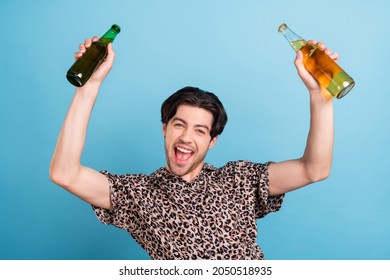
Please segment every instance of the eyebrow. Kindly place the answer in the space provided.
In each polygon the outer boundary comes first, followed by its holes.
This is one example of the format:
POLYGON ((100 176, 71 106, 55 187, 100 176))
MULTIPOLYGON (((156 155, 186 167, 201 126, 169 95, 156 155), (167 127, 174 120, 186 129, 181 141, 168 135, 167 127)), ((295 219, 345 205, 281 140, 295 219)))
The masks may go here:
MULTIPOLYGON (((178 117, 174 117, 172 120, 172 122, 177 121, 179 121, 185 124, 189 124, 186 121, 178 117)), ((209 131, 210 131, 210 128, 206 125, 200 124, 196 124, 195 127, 198 127, 203 128, 209 131)))

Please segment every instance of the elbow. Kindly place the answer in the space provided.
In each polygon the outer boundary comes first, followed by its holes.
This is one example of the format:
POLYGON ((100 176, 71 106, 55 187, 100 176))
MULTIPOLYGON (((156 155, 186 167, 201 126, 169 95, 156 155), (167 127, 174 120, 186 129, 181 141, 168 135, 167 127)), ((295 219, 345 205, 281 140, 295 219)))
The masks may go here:
POLYGON ((54 168, 51 165, 49 172, 50 180, 57 185, 63 186, 64 184, 65 186, 65 178, 58 169, 54 168))
POLYGON ((58 185, 60 185, 62 180, 61 178, 62 178, 59 173, 60 172, 55 171, 54 169, 50 168, 49 174, 50 178, 50 180, 54 183, 58 185))
POLYGON ((317 168, 313 168, 308 170, 307 173, 308 182, 313 183, 321 181, 322 181, 330 177, 331 171, 331 167, 329 166, 322 166, 324 167, 317 168))
POLYGON ((323 170, 325 171, 318 172, 311 176, 311 181, 312 183, 322 181, 328 178, 329 178, 330 174, 330 170, 323 170))
POLYGON ((49 172, 50 180, 57 185, 58 185, 66 189, 71 185, 72 177, 64 168, 57 167, 51 164, 49 172))

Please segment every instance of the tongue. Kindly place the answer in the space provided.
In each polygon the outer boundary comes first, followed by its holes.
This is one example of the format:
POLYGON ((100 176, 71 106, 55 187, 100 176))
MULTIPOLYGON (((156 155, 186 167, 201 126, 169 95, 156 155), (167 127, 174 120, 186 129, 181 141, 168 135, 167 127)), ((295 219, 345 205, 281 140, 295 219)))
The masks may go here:
POLYGON ((178 150, 176 150, 176 156, 179 161, 184 161, 188 160, 191 156, 193 154, 189 153, 185 153, 181 152, 178 150))

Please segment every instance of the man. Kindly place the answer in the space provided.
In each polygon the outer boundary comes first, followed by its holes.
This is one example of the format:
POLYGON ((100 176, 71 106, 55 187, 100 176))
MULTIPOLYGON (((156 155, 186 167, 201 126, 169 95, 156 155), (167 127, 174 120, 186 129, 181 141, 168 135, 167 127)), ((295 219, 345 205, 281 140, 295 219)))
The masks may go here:
MULTIPOLYGON (((263 259, 264 255, 256 242, 257 233, 256 220, 273 211, 277 211, 281 206, 285 193, 299 188, 328 177, 331 169, 333 146, 333 115, 332 98, 303 67, 301 52, 296 53, 295 65, 299 75, 309 91, 310 97, 311 122, 305 150, 301 158, 275 163, 258 164, 246 161, 229 162, 223 168, 216 168, 204 162, 207 151, 214 146, 227 121, 226 113, 221 102, 214 94, 192 87, 183 88, 172 95, 163 103, 161 110, 164 142, 167 164, 150 175, 114 175, 105 171, 99 172, 80 164, 80 160, 85 140, 89 118, 101 84, 113 65, 115 54, 110 43, 106 61, 102 64, 83 87, 77 89, 61 130, 51 163, 50 174, 52 181, 84 200, 92 205, 98 217, 102 222, 122 228, 129 232, 153 259, 263 259)), ((74 58, 79 58, 97 37, 85 40, 74 58)), ((335 60, 339 59, 336 53, 332 54, 321 42, 317 45, 335 60)))

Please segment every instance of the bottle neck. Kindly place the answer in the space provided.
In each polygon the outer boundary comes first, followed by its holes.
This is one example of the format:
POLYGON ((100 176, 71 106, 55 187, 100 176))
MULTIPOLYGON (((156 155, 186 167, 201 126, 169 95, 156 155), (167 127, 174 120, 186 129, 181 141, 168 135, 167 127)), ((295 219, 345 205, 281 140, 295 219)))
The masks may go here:
POLYGON ((278 31, 284 36, 291 46, 296 52, 300 50, 301 48, 307 44, 307 41, 292 31, 286 24, 282 24, 279 28, 278 31))
POLYGON ((108 44, 112 42, 113 42, 117 35, 120 31, 120 27, 118 25, 114 24, 99 40, 101 42, 107 45, 108 44))

